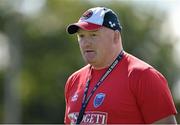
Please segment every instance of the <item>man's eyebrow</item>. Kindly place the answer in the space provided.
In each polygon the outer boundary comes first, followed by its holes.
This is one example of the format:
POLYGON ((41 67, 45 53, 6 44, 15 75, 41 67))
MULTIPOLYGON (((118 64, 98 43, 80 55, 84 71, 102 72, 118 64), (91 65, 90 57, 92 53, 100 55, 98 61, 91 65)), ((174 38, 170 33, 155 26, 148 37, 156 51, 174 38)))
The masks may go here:
MULTIPOLYGON (((87 31, 93 33, 99 32, 98 28, 97 30, 87 31)), ((79 34, 83 32, 79 31, 76 33, 79 34)))
POLYGON ((89 31, 92 32, 98 32, 100 30, 92 30, 94 31, 89 31))

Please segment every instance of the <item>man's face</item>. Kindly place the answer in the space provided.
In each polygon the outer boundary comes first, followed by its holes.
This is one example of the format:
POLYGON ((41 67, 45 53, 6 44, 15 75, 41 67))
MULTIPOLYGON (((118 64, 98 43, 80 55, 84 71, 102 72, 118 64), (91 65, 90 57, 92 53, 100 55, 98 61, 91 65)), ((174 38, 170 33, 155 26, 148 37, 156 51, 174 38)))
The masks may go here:
POLYGON ((82 55, 86 62, 98 68, 98 67, 102 67, 106 66, 106 62, 107 64, 111 58, 112 55, 114 51, 114 41, 113 43, 114 37, 114 31, 105 27, 103 27, 97 30, 91 31, 87 31, 80 29, 79 30, 77 34, 78 38, 78 41, 82 55))

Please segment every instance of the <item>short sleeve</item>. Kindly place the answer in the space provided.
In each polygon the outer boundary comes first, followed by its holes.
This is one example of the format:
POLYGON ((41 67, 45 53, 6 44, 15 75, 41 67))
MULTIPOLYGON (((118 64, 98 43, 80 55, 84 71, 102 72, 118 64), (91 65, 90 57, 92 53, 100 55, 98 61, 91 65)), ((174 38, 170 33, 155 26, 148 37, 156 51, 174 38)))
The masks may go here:
POLYGON ((65 124, 70 122, 67 117, 68 117, 67 111, 68 113, 67 109, 68 111, 68 102, 69 92, 69 88, 72 82, 72 76, 70 76, 67 81, 65 85, 65 92, 64 90, 65 94, 64 92, 65 97, 65 101, 66 105, 65 112, 64 122, 65 124))
POLYGON ((136 97, 139 108, 146 123, 152 123, 168 116, 174 114, 176 114, 176 110, 171 93, 166 80, 161 73, 160 73, 156 70, 152 68, 147 68, 149 69, 144 70, 139 77, 139 79, 137 85, 136 97))

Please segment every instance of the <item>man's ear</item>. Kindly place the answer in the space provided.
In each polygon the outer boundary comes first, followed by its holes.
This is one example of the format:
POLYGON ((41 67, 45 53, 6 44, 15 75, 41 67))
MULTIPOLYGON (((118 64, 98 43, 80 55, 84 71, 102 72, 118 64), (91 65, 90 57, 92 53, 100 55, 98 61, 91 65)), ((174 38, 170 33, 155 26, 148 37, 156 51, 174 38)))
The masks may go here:
POLYGON ((114 33, 114 41, 115 43, 119 42, 120 38, 120 34, 118 30, 115 30, 114 33))

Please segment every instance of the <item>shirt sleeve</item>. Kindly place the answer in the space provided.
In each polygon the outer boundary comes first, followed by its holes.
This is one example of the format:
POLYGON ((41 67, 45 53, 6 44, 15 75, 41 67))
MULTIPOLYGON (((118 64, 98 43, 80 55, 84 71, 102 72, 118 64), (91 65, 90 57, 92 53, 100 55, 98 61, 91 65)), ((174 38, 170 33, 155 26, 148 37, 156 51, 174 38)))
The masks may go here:
POLYGON ((69 119, 68 118, 68 104, 69 90, 69 85, 70 87, 72 77, 70 76, 67 81, 65 85, 65 91, 64 96, 65 94, 65 100, 66 106, 65 110, 64 123, 66 124, 70 123, 69 119))
POLYGON ((177 113, 173 100, 168 84, 166 80, 161 73, 160 73, 156 70, 152 68, 147 68, 149 69, 144 70, 141 74, 138 81, 136 95, 137 93, 136 97, 139 108, 146 123, 152 123, 168 116, 177 113))

